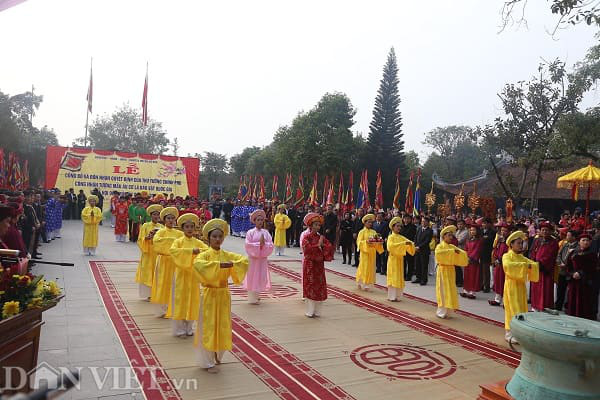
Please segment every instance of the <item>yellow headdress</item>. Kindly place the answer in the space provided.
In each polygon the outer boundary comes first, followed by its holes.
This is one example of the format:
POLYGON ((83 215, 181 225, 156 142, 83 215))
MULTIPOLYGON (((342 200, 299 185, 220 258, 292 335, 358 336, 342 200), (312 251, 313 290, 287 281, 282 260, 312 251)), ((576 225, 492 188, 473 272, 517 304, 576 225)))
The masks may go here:
POLYGON ((179 228, 183 228, 183 224, 187 222, 193 222, 197 227, 199 224, 199 219, 197 215, 192 213, 186 213, 182 215, 177 219, 177 224, 179 228))
POLYGON ((390 231, 391 230, 393 230, 393 226, 397 224, 398 223, 402 223, 402 218, 400 217, 396 217, 392 218, 389 224, 390 231))
POLYGON ((165 220, 163 219, 168 215, 172 215, 176 217, 174 218, 178 218, 179 214, 179 211, 174 207, 166 207, 160 212, 160 216, 161 220, 165 220))
POLYGON ((159 212, 159 213, 163 210, 163 206, 159 204, 153 204, 149 206, 148 206, 146 210, 147 214, 150 215, 155 212, 159 212))
POLYGON ((506 240, 506 243, 509 247, 511 243, 511 242, 517 239, 527 240, 527 235, 523 232, 519 230, 518 230, 510 234, 506 240))
POLYGON ((367 214, 363 217, 362 218, 362 223, 364 224, 368 221, 374 221, 376 218, 374 214, 367 214))
POLYGON ((229 226, 226 221, 216 218, 212 219, 205 223, 203 227, 202 232, 204 238, 208 238, 209 234, 212 230, 217 229, 221 230, 226 237, 229 233, 229 226))
POLYGON ((450 233, 454 234, 456 232, 457 228, 457 227, 453 225, 448 225, 450 226, 447 226, 441 230, 440 237, 443 238, 445 234, 450 233))

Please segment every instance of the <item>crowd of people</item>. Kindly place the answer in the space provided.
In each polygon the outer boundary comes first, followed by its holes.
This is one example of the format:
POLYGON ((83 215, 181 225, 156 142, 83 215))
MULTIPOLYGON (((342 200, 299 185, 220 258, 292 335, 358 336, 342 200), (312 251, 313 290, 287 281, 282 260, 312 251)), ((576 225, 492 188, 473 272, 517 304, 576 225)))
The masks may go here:
POLYGON ((300 247, 303 260, 302 283, 307 318, 320 317, 322 302, 328 298, 324 262, 332 260, 337 249, 344 264, 355 266, 358 290, 371 291, 378 273, 385 276, 388 290, 387 299, 393 302, 401 300, 406 282, 427 286, 431 277, 435 276, 438 318, 448 318, 459 306, 459 297, 472 301, 481 293, 494 292, 488 299, 490 307, 504 307, 506 341, 516 342, 509 329, 513 315, 529 311, 564 311, 567 315, 596 320, 600 285, 600 218, 594 213, 589 224, 578 208, 572 214, 566 210, 556 223, 540 217, 518 220, 499 211, 494 220, 461 212, 447 216, 414 215, 397 210, 358 209, 339 213, 333 205, 321 206, 247 202, 215 199, 211 202, 171 195, 140 193, 133 195, 113 192, 107 205, 99 191, 75 196, 72 190, 64 194, 55 189, 48 191, 30 191, 0 194, 0 247, 20 250, 21 255, 36 260, 40 243, 60 239, 63 218, 80 218, 83 222, 83 245, 85 254, 94 256, 98 242, 98 226, 103 219, 110 220, 117 242, 137 242, 141 253, 135 280, 139 286, 140 297, 154 304, 157 317, 172 319, 173 335, 183 337, 194 335, 199 365, 215 373, 223 352, 231 349, 231 331, 229 281, 245 287, 249 304, 260 304, 260 293, 271 289, 267 258, 272 255, 283 257, 287 247, 300 247), (246 256, 221 250, 224 238, 230 233, 245 240, 246 256), (85 198, 86 205, 82 208, 78 197, 85 198))

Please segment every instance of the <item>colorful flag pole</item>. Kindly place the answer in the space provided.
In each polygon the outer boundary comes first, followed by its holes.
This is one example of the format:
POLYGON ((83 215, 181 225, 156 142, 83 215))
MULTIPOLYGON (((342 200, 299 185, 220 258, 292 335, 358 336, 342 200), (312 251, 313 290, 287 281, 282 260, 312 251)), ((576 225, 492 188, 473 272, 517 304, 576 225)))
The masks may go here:
POLYGON ((290 172, 286 177, 285 202, 287 203, 291 203, 293 199, 292 186, 292 175, 290 172))
POLYGON ((412 205, 413 199, 412 186, 413 184, 414 172, 411 172, 409 182, 406 193, 405 206, 405 212, 409 214, 410 215, 412 215, 413 209, 413 203, 412 205))
POLYGON ((364 203, 363 208, 367 209, 371 207, 369 196, 368 177, 368 169, 364 171, 363 183, 364 199, 364 203))
POLYGON ((375 207, 378 211, 383 209, 383 202, 382 185, 382 181, 381 170, 377 170, 376 185, 375 207))
POLYGON ((249 192, 248 187, 246 184, 246 176, 243 176, 243 180, 241 185, 241 200, 245 202, 246 201, 248 200, 248 196, 249 192))
POLYGON ((326 174, 326 177, 323 185, 323 189, 322 198, 321 196, 322 201, 321 206, 324 207, 327 205, 327 198, 329 186, 329 178, 326 174))
POLYGON ((142 107, 142 120, 143 126, 147 126, 148 118, 148 63, 147 61, 146 69, 146 73, 143 92, 142 107))
POLYGON ((265 186, 264 177, 262 174, 259 179, 259 188, 258 201, 262 203, 264 203, 266 199, 266 195, 265 186))
POLYGON ((340 177, 338 187, 338 201, 337 205, 340 210, 340 211, 344 211, 343 209, 345 204, 344 197, 343 176, 343 174, 340 170, 340 177))
MULTIPOLYGON (((276 175, 273 176, 272 190, 272 194, 271 201, 277 201, 278 199, 278 176, 276 175)), ((287 181, 287 176, 286 179, 287 181)))
POLYGON ((400 205, 399 201, 400 197, 400 168, 398 168, 396 172, 396 179, 395 192, 393 200, 393 206, 396 210, 400 210, 400 205))
POLYGON ((298 186, 296 190, 296 195, 295 204, 294 202, 295 207, 299 207, 303 205, 304 203, 304 192, 303 177, 301 172, 298 179, 298 186))
POLYGON ((318 204, 317 191, 317 185, 318 175, 316 170, 313 178, 313 182, 310 194, 309 195, 309 204, 316 207, 320 204, 318 204))
POLYGON ((357 198, 357 202, 356 207, 357 209, 364 208, 365 199, 364 186, 364 175, 365 171, 361 172, 361 177, 359 183, 357 198))
POLYGON ((334 178, 332 175, 330 182, 329 181, 329 186, 327 196, 326 206, 333 205, 334 203, 334 189, 333 191, 334 185, 334 178))
MULTIPOLYGON (((84 143, 84 147, 87 147, 88 130, 88 126, 89 114, 92 113, 93 91, 93 80, 92 67, 93 57, 90 60, 90 76, 87 97, 86 96, 87 104, 86 119, 85 130, 84 143)), ((32 95, 33 97, 33 92, 32 95)))
POLYGON ((0 188, 6 188, 7 186, 6 182, 7 182, 6 176, 7 176, 6 166, 5 162, 5 158, 4 149, 0 147, 0 188))
POLYGON ((346 210, 351 210, 354 208, 353 189, 353 171, 351 171, 350 170, 348 187, 346 199, 346 210))
POLYGON ((413 207, 413 216, 417 218, 420 214, 420 192, 421 186, 420 188, 421 169, 419 168, 417 172, 417 178, 414 196, 413 207))

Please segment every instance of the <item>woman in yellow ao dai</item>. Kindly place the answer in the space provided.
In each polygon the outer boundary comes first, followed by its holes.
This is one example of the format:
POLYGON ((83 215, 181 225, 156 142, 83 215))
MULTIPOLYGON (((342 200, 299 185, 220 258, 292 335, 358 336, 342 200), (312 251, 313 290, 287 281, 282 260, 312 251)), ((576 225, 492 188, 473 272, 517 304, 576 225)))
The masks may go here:
POLYGON ((221 249, 222 242, 229 232, 229 225, 222 219, 212 219, 203 226, 203 236, 208 238, 210 248, 196 256, 193 266, 194 274, 202 285, 200 308, 194 343, 199 366, 212 373, 218 372, 216 365, 220 364, 224 351, 232 349, 231 295, 228 288, 230 277, 234 284, 239 285, 243 282, 248 269, 248 258, 239 254, 225 251, 221 249))
POLYGON ((157 255, 154 250, 153 239, 155 233, 164 227, 160 222, 160 213, 164 207, 158 204, 154 204, 147 207, 146 212, 151 216, 151 221, 144 223, 140 229, 137 244, 141 251, 141 255, 136 274, 135 280, 138 284, 139 288, 139 297, 145 299, 149 299, 151 295, 151 290, 152 286, 157 255))
POLYGON ((274 216, 275 234, 274 241, 273 241, 277 255, 282 256, 287 244, 286 235, 286 231, 291 225, 291 219, 285 214, 286 208, 285 204, 281 204, 277 207, 278 213, 274 216))
POLYGON ((410 255, 415 255, 415 247, 414 243, 399 233, 402 225, 402 218, 398 217, 394 217, 389 224, 391 233, 387 239, 387 249, 389 254, 387 264, 387 275, 388 301, 398 301, 402 294, 405 286, 404 271, 404 257, 407 253, 410 255))
POLYGON ((206 250, 208 246, 200 240, 194 237, 195 228, 199 222, 198 215, 191 213, 186 213, 179 217, 177 221, 179 228, 183 231, 184 235, 174 241, 170 249, 171 256, 176 267, 175 276, 175 283, 166 316, 172 319, 172 334, 177 337, 192 336, 194 332, 193 327, 193 323, 198 317, 200 302, 200 283, 193 273, 192 269, 193 263, 197 255, 206 250))
POLYGON ((174 241, 184 235, 181 231, 175 229, 176 223, 179 213, 177 209, 173 207, 166 207, 161 211, 160 216, 164 222, 165 227, 156 232, 153 238, 153 242, 154 250, 157 254, 156 266, 153 281, 151 295, 151 302, 156 305, 156 316, 161 317, 165 316, 171 297, 171 293, 174 280, 175 264, 171 255, 170 249, 174 241))
POLYGON ((366 291, 370 290, 376 279, 376 253, 382 254, 384 250, 382 242, 376 242, 372 240, 377 236, 377 232, 371 228, 375 219, 375 214, 367 214, 362 219, 364 226, 359 233, 356 240, 356 244, 360 254, 359 264, 356 275, 356 280, 358 288, 366 291))
POLYGON ((84 254, 90 256, 95 254, 98 243, 98 225, 102 219, 102 212, 100 208, 96 207, 98 201, 98 197, 94 195, 90 195, 87 200, 89 205, 84 208, 81 213, 81 218, 84 224, 83 237, 83 242, 84 254))
POLYGON ((455 266, 464 267, 468 265, 468 257, 466 252, 450 243, 457 229, 455 225, 450 225, 441 230, 441 239, 440 243, 435 250, 435 260, 438 265, 436 277, 436 294, 438 306, 436 314, 439 318, 446 318, 449 312, 459 308, 456 280, 455 266))

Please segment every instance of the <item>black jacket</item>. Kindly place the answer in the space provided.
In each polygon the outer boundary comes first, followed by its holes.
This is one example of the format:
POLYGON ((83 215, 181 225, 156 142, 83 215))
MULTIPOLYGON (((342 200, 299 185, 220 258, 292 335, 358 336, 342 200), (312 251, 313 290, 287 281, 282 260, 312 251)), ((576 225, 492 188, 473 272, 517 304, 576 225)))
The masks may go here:
POLYGON ((401 235, 412 241, 415 241, 416 233, 417 230, 415 225, 411 223, 412 224, 404 225, 402 228, 400 232, 401 235))
POLYGON ((420 225, 416 232, 415 241, 415 246, 419 248, 419 252, 430 253, 430 249, 429 244, 431 242, 433 235, 433 231, 431 227, 423 228, 420 225))

